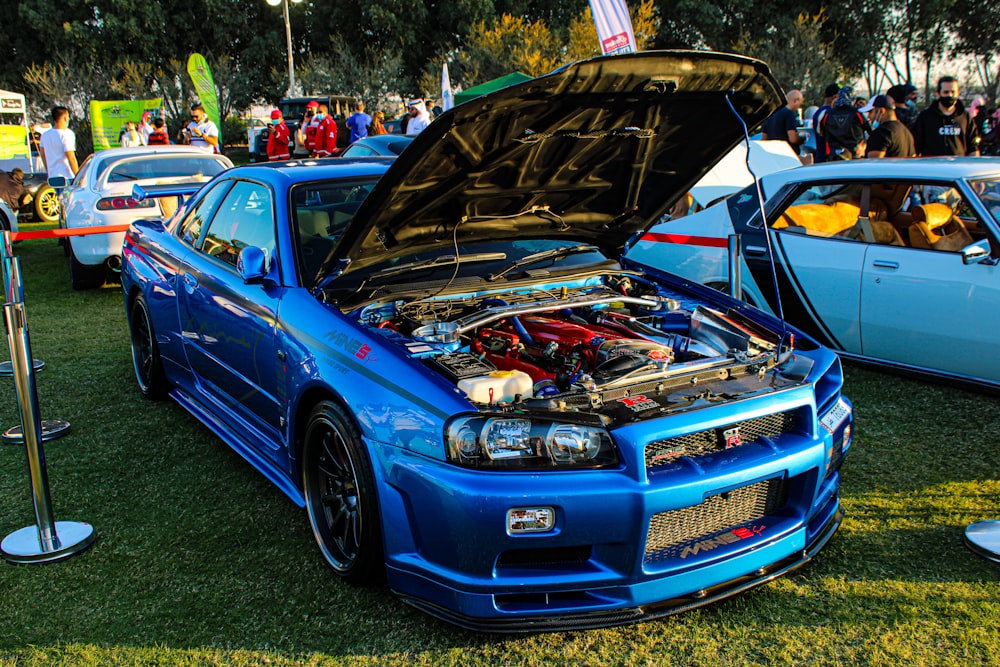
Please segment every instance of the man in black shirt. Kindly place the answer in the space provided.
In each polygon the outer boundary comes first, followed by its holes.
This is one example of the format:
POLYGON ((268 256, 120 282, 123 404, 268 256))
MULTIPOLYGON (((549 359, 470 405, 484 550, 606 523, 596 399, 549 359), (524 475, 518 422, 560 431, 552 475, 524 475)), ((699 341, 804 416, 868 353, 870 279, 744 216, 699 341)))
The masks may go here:
POLYGON ((945 76, 938 81, 937 90, 938 99, 921 112, 917 117, 912 128, 917 154, 924 156, 952 155, 959 156, 979 156, 979 131, 967 112, 959 97, 960 93, 959 85, 955 77, 945 76))
POLYGON ((798 148, 805 140, 798 133, 798 113, 804 101, 804 95, 798 90, 790 90, 786 95, 787 104, 772 115, 763 125, 763 140, 785 140, 797 154, 798 148))
POLYGON ((897 119, 894 101, 886 95, 876 95, 861 111, 868 113, 868 119, 873 129, 868 139, 866 158, 899 157, 911 157, 915 156, 914 140, 909 130, 897 119))

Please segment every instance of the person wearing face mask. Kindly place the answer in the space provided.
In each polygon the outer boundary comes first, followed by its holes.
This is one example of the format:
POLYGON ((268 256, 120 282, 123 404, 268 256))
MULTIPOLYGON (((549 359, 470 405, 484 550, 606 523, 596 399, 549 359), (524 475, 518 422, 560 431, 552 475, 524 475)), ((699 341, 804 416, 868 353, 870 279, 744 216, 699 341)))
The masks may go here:
POLYGON ((918 115, 912 128, 917 154, 923 156, 978 156, 980 135, 978 129, 959 98, 960 90, 958 82, 954 77, 946 76, 939 79, 937 86, 937 100, 931 104, 918 115))
POLYGON ((315 145, 313 151, 313 157, 322 158, 335 156, 339 150, 337 146, 337 133, 338 129, 334 117, 330 115, 327 105, 321 103, 318 107, 315 118, 318 122, 315 137, 315 145))
POLYGON ((268 156, 268 161, 281 161, 290 159, 289 145, 290 137, 290 130, 283 118, 282 112, 275 108, 271 113, 272 128, 269 134, 266 151, 268 156))
POLYGON ((894 101, 887 95, 876 95, 871 100, 861 111, 868 114, 868 119, 873 129, 867 143, 866 158, 900 157, 911 157, 915 156, 914 140, 909 130, 897 119, 894 101))
POLYGON ((895 104, 895 112, 897 120, 907 126, 907 128, 911 128, 919 112, 916 104, 917 92, 916 87, 908 83, 893 86, 888 89, 887 93, 890 98, 895 104))

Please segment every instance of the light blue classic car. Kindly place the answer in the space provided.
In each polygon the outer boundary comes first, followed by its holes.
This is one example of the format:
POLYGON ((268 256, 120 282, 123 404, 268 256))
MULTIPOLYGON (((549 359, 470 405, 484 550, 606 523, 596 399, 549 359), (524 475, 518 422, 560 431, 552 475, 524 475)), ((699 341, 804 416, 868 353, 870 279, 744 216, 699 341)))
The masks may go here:
POLYGON ((743 137, 742 121, 757 125, 782 103, 778 87, 762 62, 736 56, 689 52, 646 52, 587 61, 458 106, 435 120, 397 159, 345 158, 238 167, 214 177, 171 219, 136 222, 125 237, 122 278, 137 381, 143 394, 177 400, 306 511, 321 552, 336 574, 355 584, 385 580, 397 596, 431 614, 469 628, 515 633, 621 624, 690 609, 769 581, 807 562, 828 542, 841 521, 838 472, 851 443, 852 406, 841 394, 842 374, 837 355, 757 309, 664 272, 625 267, 616 259, 627 241, 660 217, 668 192, 684 192, 743 137))
POLYGON ((724 288, 728 280, 727 235, 741 236, 742 296, 754 305, 778 313, 775 284, 785 318, 846 357, 904 372, 956 381, 973 387, 1000 388, 1000 222, 1000 158, 962 158, 879 159, 829 163, 776 172, 761 179, 769 238, 765 236, 756 187, 752 185, 701 213, 654 225, 626 254, 631 261, 672 271, 703 284, 724 288), (777 280, 772 277, 770 253, 778 267, 777 280))

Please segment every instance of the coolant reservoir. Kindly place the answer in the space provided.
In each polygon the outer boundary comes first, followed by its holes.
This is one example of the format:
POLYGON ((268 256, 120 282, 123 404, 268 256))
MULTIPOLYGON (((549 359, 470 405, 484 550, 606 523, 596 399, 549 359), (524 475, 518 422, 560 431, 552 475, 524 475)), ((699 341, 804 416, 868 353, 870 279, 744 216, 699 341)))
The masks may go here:
POLYGON ((517 394, 524 398, 531 398, 533 383, 531 376, 523 371, 515 370, 495 370, 484 376, 479 376, 463 379, 458 382, 457 386, 468 395, 471 401, 484 404, 512 402, 517 394))

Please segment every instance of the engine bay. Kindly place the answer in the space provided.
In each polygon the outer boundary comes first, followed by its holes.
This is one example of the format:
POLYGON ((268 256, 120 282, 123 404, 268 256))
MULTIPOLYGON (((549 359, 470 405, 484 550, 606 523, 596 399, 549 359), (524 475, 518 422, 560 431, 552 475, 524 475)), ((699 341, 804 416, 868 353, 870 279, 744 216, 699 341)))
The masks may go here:
MULTIPOLYGON (((534 285, 504 290, 443 295, 427 298, 374 300, 350 313, 363 325, 406 349, 407 353, 455 384, 475 404, 496 408, 589 409, 638 393, 669 393, 672 389, 698 387, 699 396, 713 393, 704 383, 750 378, 754 391, 759 390, 766 371, 778 364, 782 332, 765 328, 734 309, 718 310, 667 289, 636 273, 594 276, 581 281, 534 285)), ((747 387, 715 388, 716 395, 740 395, 747 387)))

